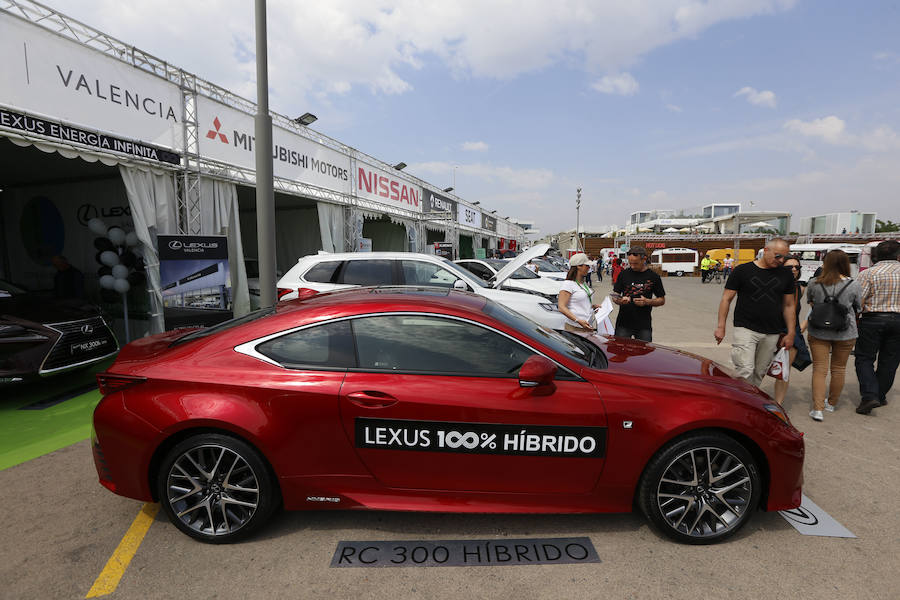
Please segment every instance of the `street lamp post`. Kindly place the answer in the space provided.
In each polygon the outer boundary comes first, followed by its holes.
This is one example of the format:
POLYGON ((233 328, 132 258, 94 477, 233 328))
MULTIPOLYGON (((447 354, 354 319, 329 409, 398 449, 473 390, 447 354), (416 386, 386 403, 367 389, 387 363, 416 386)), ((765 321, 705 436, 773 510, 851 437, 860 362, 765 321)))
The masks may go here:
POLYGON ((274 306, 276 295, 275 240, 272 124, 268 103, 266 0, 255 0, 256 52, 257 80, 257 113, 255 117, 256 157, 256 196, 259 280, 260 288, 260 307, 274 306))
POLYGON ((577 188, 576 193, 576 229, 575 233, 576 237, 576 249, 583 251, 583 246, 581 242, 580 231, 580 214, 581 196, 582 188, 577 188))

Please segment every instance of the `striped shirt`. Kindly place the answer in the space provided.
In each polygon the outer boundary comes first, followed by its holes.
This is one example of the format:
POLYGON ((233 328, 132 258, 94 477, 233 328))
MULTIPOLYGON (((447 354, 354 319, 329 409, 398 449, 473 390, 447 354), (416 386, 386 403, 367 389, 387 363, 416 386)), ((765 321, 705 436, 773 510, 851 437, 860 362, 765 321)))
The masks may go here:
POLYGON ((862 313, 883 312, 900 313, 900 261, 894 260, 885 260, 877 263, 870 268, 860 273, 857 278, 862 292, 862 313))

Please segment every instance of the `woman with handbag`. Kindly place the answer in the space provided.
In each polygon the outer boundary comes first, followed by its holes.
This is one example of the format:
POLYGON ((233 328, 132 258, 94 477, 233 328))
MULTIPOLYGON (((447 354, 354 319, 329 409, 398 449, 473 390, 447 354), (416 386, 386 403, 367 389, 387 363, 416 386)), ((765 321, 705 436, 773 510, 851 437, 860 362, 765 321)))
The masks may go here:
MULTIPOLYGON (((799 371, 803 371, 813 361, 803 335, 807 326, 806 321, 801 324, 800 317, 801 304, 800 300, 803 296, 805 291, 803 282, 799 281, 801 267, 798 255, 788 255, 783 266, 791 270, 796 284, 794 293, 796 310, 796 329, 793 347, 789 350, 789 364, 799 371)), ((779 406, 783 404, 789 384, 789 380, 776 379, 774 387, 774 399, 779 406)))
POLYGON ((850 264, 848 255, 843 251, 836 249, 828 252, 824 258, 821 274, 808 282, 807 299, 812 308, 808 317, 809 344, 813 362, 812 387, 812 409, 809 414, 813 420, 823 421, 823 410, 833 412, 837 407, 844 382, 846 365, 858 335, 856 318, 860 310, 861 289, 857 283, 850 278, 850 264), (826 378, 830 371, 831 378, 826 399, 826 378))

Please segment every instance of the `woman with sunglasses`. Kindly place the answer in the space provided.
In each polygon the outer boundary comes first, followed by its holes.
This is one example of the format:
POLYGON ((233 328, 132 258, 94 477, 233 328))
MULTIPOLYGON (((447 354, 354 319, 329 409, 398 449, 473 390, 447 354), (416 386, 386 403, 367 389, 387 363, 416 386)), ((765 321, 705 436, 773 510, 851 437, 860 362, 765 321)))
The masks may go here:
MULTIPOLYGON (((784 266, 791 270, 796 285, 794 295, 796 310, 796 331, 794 339, 794 345, 789 352, 790 364, 800 371, 804 370, 812 361, 807 344, 803 336, 807 326, 807 322, 800 323, 800 313, 801 307, 800 300, 805 293, 804 283, 800 281, 801 267, 798 256, 791 254, 785 259, 784 266)), ((778 405, 782 405, 790 382, 776 379, 774 389, 774 399, 778 405)))
POLYGON ((823 421, 823 409, 831 413, 836 409, 844 383, 846 365, 858 335, 856 317, 861 310, 861 287, 850 278, 850 263, 848 255, 840 249, 828 251, 823 261, 821 274, 808 282, 807 298, 814 311, 817 304, 825 303, 829 297, 847 309, 842 329, 817 327, 811 315, 809 325, 809 342, 813 363, 812 388, 813 406, 809 414, 813 420, 823 421), (826 399, 826 378, 830 371, 831 378, 826 399))
POLYGON ((595 331, 596 324, 594 318, 594 310, 600 306, 591 302, 593 291, 585 280, 589 269, 589 259, 585 253, 577 253, 569 259, 570 268, 558 296, 558 309, 568 320, 564 325, 566 331, 585 333, 595 331))

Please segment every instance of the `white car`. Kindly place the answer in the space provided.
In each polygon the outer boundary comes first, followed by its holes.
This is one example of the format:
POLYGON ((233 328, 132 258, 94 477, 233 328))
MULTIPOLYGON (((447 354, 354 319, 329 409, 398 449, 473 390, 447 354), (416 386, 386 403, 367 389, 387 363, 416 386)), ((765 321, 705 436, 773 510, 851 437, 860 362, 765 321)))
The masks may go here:
POLYGON ((537 274, 541 277, 557 282, 561 282, 565 280, 567 274, 567 270, 553 262, 543 258, 540 258, 533 261, 537 266, 538 270, 537 274))
POLYGON ((463 289, 493 300, 541 324, 554 329, 562 329, 566 319, 558 310, 557 304, 539 295, 499 289, 509 276, 533 257, 543 254, 549 246, 542 244, 523 253, 505 265, 497 274, 494 281, 489 285, 463 268, 442 257, 432 255, 401 252, 375 252, 319 254, 302 257, 278 282, 278 300, 287 300, 322 292, 358 286, 407 285, 463 289))
MULTIPOLYGON (((519 267, 504 283, 503 288, 542 296, 556 304, 558 296, 563 281, 555 281, 545 278, 525 267, 519 267)), ((507 266, 508 262, 500 259, 461 259, 454 262, 479 277, 489 285, 496 276, 498 272, 507 266)))

